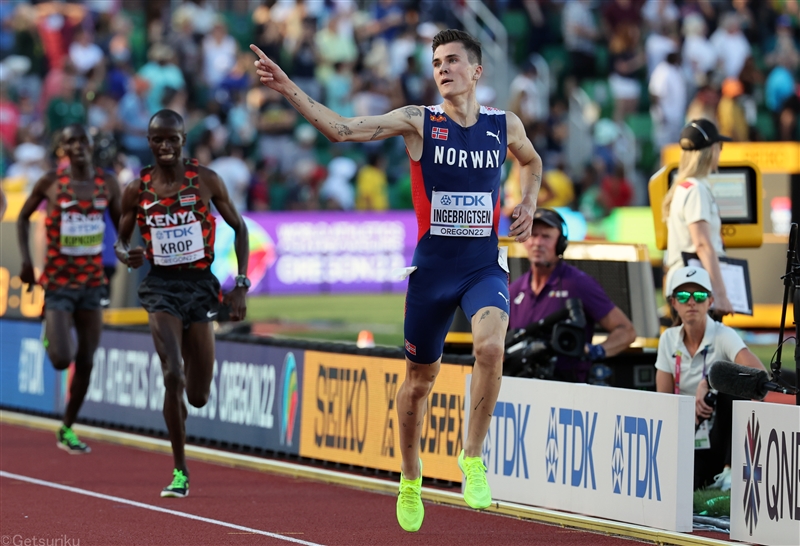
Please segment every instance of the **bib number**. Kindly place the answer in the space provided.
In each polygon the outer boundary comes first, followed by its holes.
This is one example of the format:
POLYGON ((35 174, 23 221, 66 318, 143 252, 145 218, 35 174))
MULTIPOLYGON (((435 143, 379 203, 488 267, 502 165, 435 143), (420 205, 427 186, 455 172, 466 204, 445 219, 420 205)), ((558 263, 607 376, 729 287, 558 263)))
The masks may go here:
POLYGON ((154 265, 169 266, 194 262, 202 259, 205 255, 205 248, 202 231, 202 226, 199 221, 177 226, 160 228, 150 227, 154 265))
POLYGON ((489 237, 493 229, 493 214, 494 210, 491 192, 441 192, 433 191, 432 195, 431 212, 431 235, 455 237, 489 237))
POLYGON ((64 213, 61 219, 60 242, 60 252, 65 255, 76 256, 95 255, 102 252, 105 223, 101 215, 88 215, 73 213, 64 213))

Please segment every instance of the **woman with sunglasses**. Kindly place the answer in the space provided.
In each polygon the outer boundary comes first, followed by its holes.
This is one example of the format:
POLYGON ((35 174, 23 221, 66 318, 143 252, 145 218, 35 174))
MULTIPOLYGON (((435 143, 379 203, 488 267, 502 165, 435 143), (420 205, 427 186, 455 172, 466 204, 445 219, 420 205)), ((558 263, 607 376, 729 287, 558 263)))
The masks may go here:
POLYGON ((729 137, 720 135, 715 124, 707 119, 698 119, 690 122, 682 129, 679 142, 682 150, 678 170, 672 184, 663 201, 663 217, 667 223, 668 235, 665 263, 668 274, 684 266, 683 253, 697 255, 704 269, 709 272, 715 297, 714 313, 719 317, 733 313, 733 308, 727 296, 720 270, 718 257, 724 254, 721 232, 721 217, 707 178, 709 174, 717 170, 723 142, 730 141, 729 137))
POLYGON ((710 276, 704 269, 697 267, 682 267, 668 276, 668 300, 673 310, 676 326, 666 330, 660 337, 656 365, 656 386, 658 392, 695 396, 695 422, 696 426, 694 475, 695 489, 709 485, 726 490, 730 487, 732 416, 732 404, 734 397, 709 390, 707 379, 709 369, 715 362, 723 360, 762 370, 762 363, 748 348, 733 329, 711 319, 709 309, 714 300, 710 276))

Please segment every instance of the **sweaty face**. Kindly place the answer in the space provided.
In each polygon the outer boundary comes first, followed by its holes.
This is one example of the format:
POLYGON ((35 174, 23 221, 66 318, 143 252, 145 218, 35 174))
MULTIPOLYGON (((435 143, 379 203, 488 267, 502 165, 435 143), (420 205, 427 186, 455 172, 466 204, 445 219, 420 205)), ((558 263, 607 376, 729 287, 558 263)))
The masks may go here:
POLYGON ((470 63, 466 48, 459 42, 452 42, 440 46, 434 51, 433 60, 433 73, 438 90, 443 98, 448 98, 464 92, 470 89, 475 81, 475 77, 480 75, 482 69, 479 65, 470 63))
POLYGON ((78 165, 82 165, 91 162, 93 147, 93 143, 91 138, 84 128, 80 127, 67 127, 62 134, 61 146, 71 163, 78 165))
POLYGON ((529 261, 535 266, 541 266, 548 267, 556 262, 557 258, 556 251, 556 245, 561 231, 540 221, 536 221, 532 227, 532 235, 523 244, 527 250, 529 261))
POLYGON ((183 127, 178 127, 173 124, 160 125, 152 123, 148 130, 148 138, 149 146, 157 163, 164 166, 173 165, 180 161, 181 158, 182 148, 185 143, 185 136, 183 127))

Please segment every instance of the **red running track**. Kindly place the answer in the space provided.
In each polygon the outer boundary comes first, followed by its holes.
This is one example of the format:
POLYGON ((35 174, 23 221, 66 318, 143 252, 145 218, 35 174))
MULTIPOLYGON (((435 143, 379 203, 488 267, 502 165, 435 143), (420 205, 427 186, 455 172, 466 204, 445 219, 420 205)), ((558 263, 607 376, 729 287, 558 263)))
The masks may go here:
POLYGON ((395 497, 387 495, 190 460, 191 483, 190 496, 185 499, 160 499, 159 492, 171 479, 171 456, 93 440, 91 455, 72 456, 56 448, 54 434, 0 423, 0 508, 1 546, 16 544, 8 538, 49 540, 54 545, 123 545, 127 544, 212 545, 289 545, 288 539, 307 544, 340 545, 492 545, 617 545, 636 541, 548 525, 456 507, 426 503, 426 520, 418 534, 402 532, 395 519, 395 497), (138 503, 220 522, 199 521, 134 505, 138 503), (60 489, 7 477, 9 472, 78 491, 60 489), (77 491, 90 492, 118 499, 96 498, 77 491))

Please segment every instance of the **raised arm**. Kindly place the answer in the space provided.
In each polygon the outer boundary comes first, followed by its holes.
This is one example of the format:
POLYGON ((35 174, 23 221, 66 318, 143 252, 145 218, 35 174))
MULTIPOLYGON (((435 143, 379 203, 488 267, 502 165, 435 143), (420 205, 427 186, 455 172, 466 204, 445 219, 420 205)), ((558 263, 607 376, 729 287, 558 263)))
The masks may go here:
POLYGON ((23 283, 35 285, 36 281, 29 246, 29 237, 30 217, 42 202, 47 199, 47 191, 55 181, 56 177, 54 172, 49 172, 40 178, 36 183, 31 193, 26 200, 21 209, 17 221, 17 229, 18 243, 22 261, 20 277, 23 283))
POLYGON ((120 215, 118 219, 118 238, 115 244, 115 252, 119 260, 124 264, 131 268, 137 268, 144 264, 144 250, 141 246, 130 250, 130 242, 136 223, 136 217, 141 183, 141 179, 136 179, 127 186, 122 194, 120 209, 120 215))
POLYGON ((511 112, 506 112, 507 124, 508 148, 520 163, 520 184, 522 196, 522 200, 514 209, 511 216, 513 221, 510 227, 509 236, 515 237, 517 242, 523 242, 529 238, 531 231, 533 214, 536 208, 538 195, 541 184, 542 174, 542 161, 526 134, 524 127, 518 116, 511 112))
POLYGON ((310 97, 299 88, 273 60, 269 59, 256 45, 250 45, 251 50, 259 57, 255 62, 256 72, 262 84, 277 91, 287 98, 297 111, 332 142, 365 142, 384 139, 396 136, 402 136, 407 139, 422 136, 424 108, 417 106, 406 106, 382 115, 347 118, 341 116, 310 97))
MULTIPOLYGON (((202 176, 202 183, 211 191, 211 200, 222 218, 235 231, 234 248, 237 259, 238 274, 245 277, 248 271, 249 253, 249 240, 247 227, 240 213, 233 204, 224 184, 218 175, 213 171, 204 168, 201 170, 202 176)), ((231 310, 230 315, 232 321, 243 320, 246 315, 246 298, 247 288, 237 287, 225 296, 226 303, 230 304, 231 310)))

